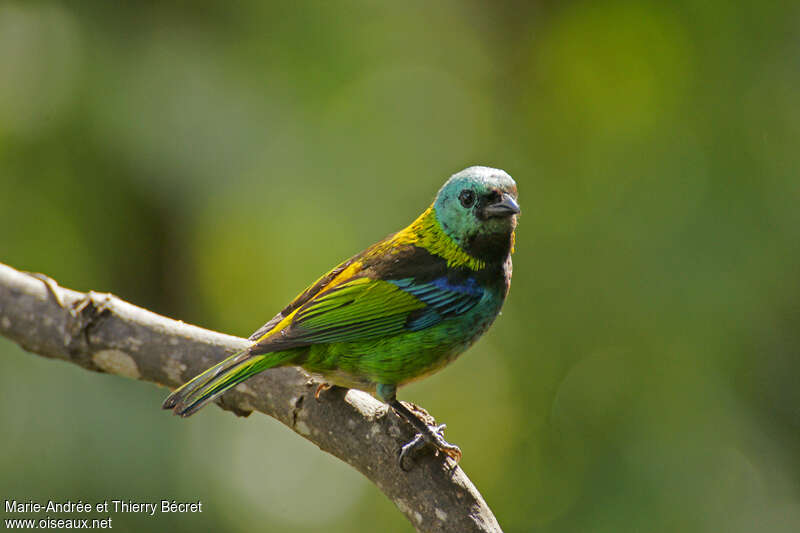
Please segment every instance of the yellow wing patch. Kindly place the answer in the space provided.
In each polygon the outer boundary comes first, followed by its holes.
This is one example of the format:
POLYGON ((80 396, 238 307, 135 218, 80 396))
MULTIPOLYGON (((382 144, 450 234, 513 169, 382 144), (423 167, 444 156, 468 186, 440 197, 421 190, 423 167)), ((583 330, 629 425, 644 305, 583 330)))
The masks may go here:
MULTIPOLYGON (((336 285, 351 278, 355 273, 359 272, 363 263, 359 261, 355 261, 333 278, 326 284, 317 291, 317 295, 336 285)), ((255 345, 260 343, 270 336, 282 330, 290 324, 297 313, 304 306, 299 306, 267 331, 254 340, 255 345)), ((305 292, 325 278, 328 274, 322 276, 313 284, 303 292, 305 292)), ((310 301, 314 300, 313 296, 310 301)))

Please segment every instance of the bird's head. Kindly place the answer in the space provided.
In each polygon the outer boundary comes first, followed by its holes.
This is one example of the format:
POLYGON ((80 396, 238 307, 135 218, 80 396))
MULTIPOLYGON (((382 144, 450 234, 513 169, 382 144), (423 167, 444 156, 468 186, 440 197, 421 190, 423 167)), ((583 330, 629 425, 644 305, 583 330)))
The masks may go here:
POLYGON ((435 216, 445 233, 461 248, 473 257, 488 261, 504 261, 513 245, 513 235, 520 209, 517 203, 517 189, 515 181, 503 170, 488 167, 474 166, 463 170, 450 178, 439 191, 434 203, 435 216))

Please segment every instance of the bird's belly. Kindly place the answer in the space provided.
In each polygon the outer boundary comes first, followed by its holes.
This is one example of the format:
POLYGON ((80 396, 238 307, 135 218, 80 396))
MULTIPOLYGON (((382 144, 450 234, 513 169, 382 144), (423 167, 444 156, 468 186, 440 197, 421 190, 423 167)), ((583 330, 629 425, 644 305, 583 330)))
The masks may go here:
POLYGON ((485 307, 481 312, 468 313, 459 317, 445 320, 433 327, 383 338, 343 343, 322 344, 310 346, 308 355, 302 365, 307 371, 320 376, 329 383, 371 391, 378 384, 402 385, 420 379, 439 370, 451 362, 481 336, 491 324, 498 312, 488 312, 485 307))

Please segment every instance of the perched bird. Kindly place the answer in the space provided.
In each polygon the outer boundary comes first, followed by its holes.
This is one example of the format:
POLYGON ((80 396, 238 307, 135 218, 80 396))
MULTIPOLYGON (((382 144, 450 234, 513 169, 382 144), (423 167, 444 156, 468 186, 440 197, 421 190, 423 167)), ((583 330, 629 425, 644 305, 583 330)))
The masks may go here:
POLYGON ((452 176, 439 191, 432 205, 406 228, 370 246, 322 276, 249 338, 253 343, 179 387, 165 401, 162 407, 187 417, 233 387, 256 374, 277 366, 298 365, 323 382, 316 394, 330 384, 373 392, 419 431, 415 439, 401 448, 400 465, 411 452, 428 443, 458 462, 462 451, 442 438, 443 426, 429 426, 395 398, 398 387, 439 371, 469 347, 490 327, 500 310, 509 289, 512 270, 511 256, 519 210, 516 183, 505 171, 475 165, 452 176))

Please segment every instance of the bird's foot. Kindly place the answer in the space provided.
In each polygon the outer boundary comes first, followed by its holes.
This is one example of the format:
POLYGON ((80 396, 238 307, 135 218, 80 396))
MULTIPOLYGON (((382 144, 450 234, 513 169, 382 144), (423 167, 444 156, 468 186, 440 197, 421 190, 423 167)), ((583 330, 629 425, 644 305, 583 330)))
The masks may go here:
POLYGON ((409 442, 402 447, 399 454, 399 464, 401 469, 405 471, 411 470, 406 467, 406 459, 411 460, 416 453, 427 445, 434 446, 437 456, 440 452, 451 458, 457 464, 462 457, 462 453, 459 447, 449 443, 444 439, 443 434, 446 424, 431 426, 426 426, 427 431, 419 433, 409 442))
POLYGON ((453 468, 461 460, 462 453, 458 446, 448 443, 443 436, 443 432, 446 427, 445 424, 436 425, 432 417, 424 410, 414 405, 413 412, 405 405, 394 397, 394 389, 384 390, 382 395, 381 385, 378 390, 380 397, 387 398, 390 405, 396 412, 416 429, 417 435, 408 443, 401 447, 398 458, 401 470, 408 471, 406 467, 406 459, 410 459, 413 454, 418 450, 426 445, 434 446, 437 456, 440 452, 454 460, 453 468))
POLYGON ((319 402, 320 400, 320 395, 322 392, 327 390, 333 387, 333 385, 328 383, 321 383, 319 384, 318 384, 317 388, 314 394, 315 400, 319 402))

